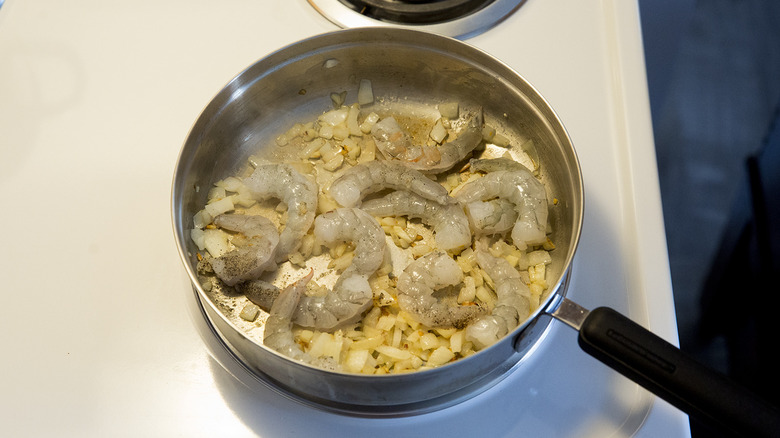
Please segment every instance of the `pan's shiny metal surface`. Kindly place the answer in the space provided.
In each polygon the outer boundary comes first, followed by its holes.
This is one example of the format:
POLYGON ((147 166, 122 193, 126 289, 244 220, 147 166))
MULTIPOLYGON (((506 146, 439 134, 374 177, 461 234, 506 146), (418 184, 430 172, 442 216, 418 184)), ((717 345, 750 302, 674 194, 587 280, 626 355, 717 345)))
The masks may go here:
MULTIPOLYGON (((406 29, 386 28, 364 28, 343 30, 310 38, 270 54, 238 75, 218 93, 196 121, 180 153, 172 187, 172 211, 174 232, 181 257, 208 319, 233 354, 263 379, 294 397, 325 408, 358 415, 387 416, 417 414, 447 406, 474 395, 500 381, 545 334, 551 318, 542 316, 550 303, 565 294, 567 275, 579 238, 583 214, 583 190, 579 166, 571 141, 559 119, 537 91, 514 71, 488 54, 451 38, 406 29), (356 90, 361 79, 370 79, 380 104, 411 110, 456 100, 466 109, 482 106, 486 122, 508 136, 514 146, 533 138, 541 165, 539 175, 547 188, 550 201, 550 222, 555 247, 552 264, 548 266, 549 291, 543 304, 528 320, 502 340, 479 353, 436 369, 398 375, 370 376, 331 372, 289 360, 270 349, 233 315, 237 297, 223 299, 202 289, 196 273, 196 250, 190 238, 193 216, 204 204, 211 183, 237 172, 260 148, 275 147, 273 140, 295 122, 312 119, 331 106, 330 92, 341 90, 356 90)), ((519 154, 519 145, 508 150, 519 154)), ((485 155, 497 152, 486 148, 485 155)))

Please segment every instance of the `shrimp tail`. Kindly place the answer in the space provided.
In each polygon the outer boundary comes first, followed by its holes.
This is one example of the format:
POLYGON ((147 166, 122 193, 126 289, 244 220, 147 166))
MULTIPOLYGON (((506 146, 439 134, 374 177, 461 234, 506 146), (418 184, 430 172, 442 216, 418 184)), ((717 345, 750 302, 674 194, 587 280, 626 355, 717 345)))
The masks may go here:
POLYGON ((477 263, 488 275, 494 281, 496 294, 498 298, 491 313, 480 317, 466 328, 466 339, 473 342, 475 346, 481 349, 493 344, 510 331, 517 327, 520 321, 526 320, 530 314, 530 291, 521 278, 519 272, 504 259, 490 254, 485 243, 478 240, 475 244, 477 263))
POLYGON ((276 299, 271 307, 268 318, 265 325, 265 331, 263 340, 265 345, 289 357, 309 363, 311 362, 311 357, 301 349, 299 345, 295 342, 292 330, 293 325, 292 316, 300 298, 304 292, 307 284, 313 276, 313 269, 307 275, 284 289, 276 299))

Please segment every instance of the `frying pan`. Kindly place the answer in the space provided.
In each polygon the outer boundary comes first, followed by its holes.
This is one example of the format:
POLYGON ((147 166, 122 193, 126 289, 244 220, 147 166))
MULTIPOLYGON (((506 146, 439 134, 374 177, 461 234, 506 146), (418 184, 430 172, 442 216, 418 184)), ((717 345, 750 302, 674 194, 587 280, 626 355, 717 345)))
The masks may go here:
MULTIPOLYGON (((608 307, 588 311, 565 297, 572 263, 581 232, 584 205, 582 176, 574 147, 560 120, 541 95, 522 77, 492 56, 458 40, 414 30, 391 28, 355 28, 323 34, 292 44, 258 61, 232 79, 209 103, 193 126, 180 153, 173 178, 172 195, 173 228, 180 256, 205 314, 221 339, 245 366, 264 381, 303 402, 334 412, 365 416, 396 416, 420 414, 455 404, 494 386, 543 341, 554 318, 578 330, 581 349, 693 416, 754 435, 772 435, 780 431, 778 411, 718 373, 697 363, 673 346, 608 307), (471 356, 434 369, 398 375, 370 376, 328 371, 288 359, 264 346, 256 326, 237 317, 243 297, 221 295, 202 288, 197 271, 197 250, 190 238, 194 215, 205 203, 208 190, 215 181, 239 172, 250 157, 262 149, 275 147, 273 140, 296 122, 313 119, 331 107, 330 93, 345 90, 355 95, 361 78, 371 80, 377 107, 400 112, 422 112, 441 103, 457 101, 466 112, 481 107, 486 122, 511 139, 508 151, 516 157, 531 157, 540 164, 538 176, 555 202, 550 204, 549 221, 556 246, 548 270, 548 289, 538 309, 499 342, 471 356), (530 141, 536 148, 524 151, 520 146, 530 141)), ((281 277, 295 268, 284 264, 278 269, 281 277)), ((491 156, 490 147, 481 154, 491 156)))

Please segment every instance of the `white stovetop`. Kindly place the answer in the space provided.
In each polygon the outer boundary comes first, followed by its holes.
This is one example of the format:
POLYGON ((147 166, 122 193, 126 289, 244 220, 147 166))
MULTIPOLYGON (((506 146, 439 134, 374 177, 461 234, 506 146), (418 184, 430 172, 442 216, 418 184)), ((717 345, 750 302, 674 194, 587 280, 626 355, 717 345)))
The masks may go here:
MULTIPOLYGON (((252 390, 242 386, 211 358, 188 313, 187 296, 191 293, 174 245, 169 206, 171 180, 178 152, 194 120, 213 95, 238 72, 271 51, 307 36, 337 29, 302 0, 149 1, 83 0, 7 0, 0 8, 0 188, 2 244, 0 259, 4 298, 0 313, 3 353, 0 370, 0 428, 5 436, 185 436, 421 436, 425 435, 554 436, 690 436, 686 417, 578 350, 575 332, 557 323, 540 349, 499 385, 469 401, 444 411, 411 418, 372 420, 333 415, 300 406, 264 388, 252 390)), ((611 305, 675 344, 677 339, 662 220, 636 3, 620 0, 528 0, 515 14, 491 31, 467 40, 510 64, 536 86, 556 110, 572 136, 582 162, 586 191, 586 220, 568 297, 587 307, 611 305)))

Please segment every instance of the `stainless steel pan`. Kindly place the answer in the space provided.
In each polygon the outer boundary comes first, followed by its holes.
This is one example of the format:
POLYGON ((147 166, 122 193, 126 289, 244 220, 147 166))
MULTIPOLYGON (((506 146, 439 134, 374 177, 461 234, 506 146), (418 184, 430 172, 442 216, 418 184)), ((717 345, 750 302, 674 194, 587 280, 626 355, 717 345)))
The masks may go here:
POLYGON ((590 313, 565 298, 567 278, 581 231, 584 204, 582 178, 573 145, 560 120, 539 93, 518 74, 488 54, 456 40, 417 31, 389 28, 361 28, 339 31, 310 38, 272 53, 236 76, 212 100, 195 123, 181 151, 173 180, 172 211, 175 235, 182 260, 207 317, 230 350, 256 375, 300 400, 337 412, 371 416, 389 416, 416 414, 448 406, 483 391, 498 382, 542 341, 553 316, 580 330, 580 342, 584 350, 690 413, 745 424, 756 414, 775 421, 774 411, 754 402, 746 413, 722 399, 754 400, 718 375, 684 357, 678 350, 610 309, 597 309, 590 313), (213 182, 237 172, 260 148, 275 147, 273 140, 295 122, 313 119, 331 106, 330 93, 345 90, 355 96, 360 79, 370 79, 379 103, 412 111, 455 100, 467 109, 482 106, 486 122, 506 134, 514 146, 533 139, 541 166, 540 178, 557 202, 549 208, 555 246, 549 268, 552 281, 539 309, 498 343, 474 355, 436 369, 400 375, 368 376, 330 372, 292 361, 267 348, 234 313, 241 297, 220 297, 201 288, 196 271, 196 250, 189 236, 193 214, 205 205, 207 191, 213 182), (726 393, 711 394, 713 386, 726 393))

